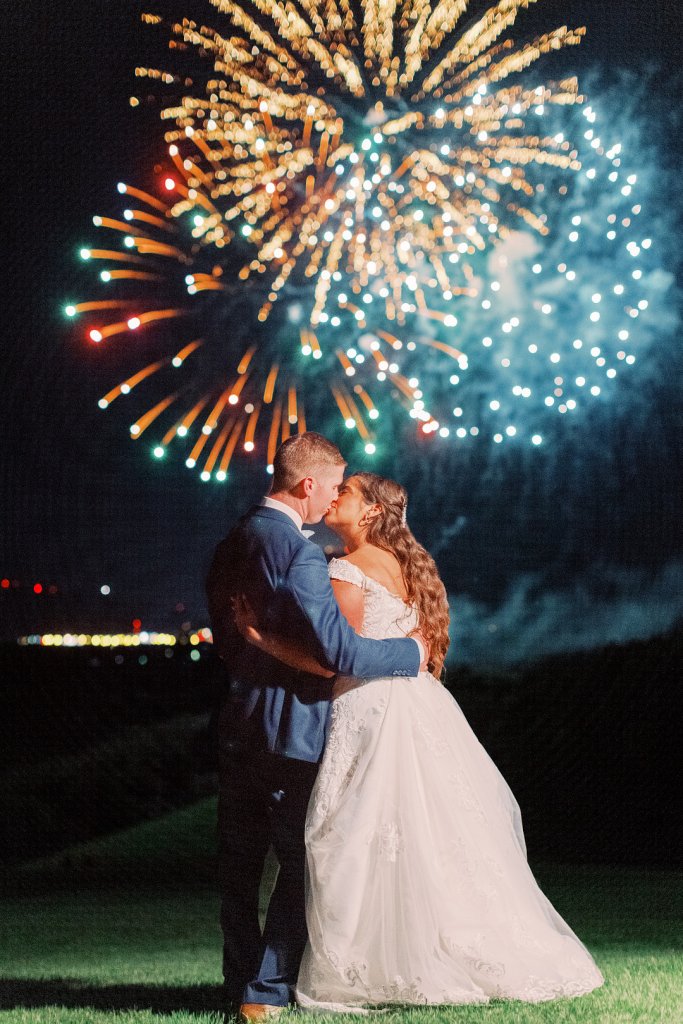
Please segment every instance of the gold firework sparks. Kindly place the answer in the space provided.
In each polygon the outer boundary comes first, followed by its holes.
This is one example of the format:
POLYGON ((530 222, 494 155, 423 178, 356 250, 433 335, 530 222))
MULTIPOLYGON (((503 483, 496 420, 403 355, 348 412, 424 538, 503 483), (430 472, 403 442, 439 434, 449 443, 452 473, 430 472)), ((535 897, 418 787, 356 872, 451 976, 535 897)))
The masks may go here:
POLYGON ((326 323, 340 290, 372 290, 384 304, 385 318, 403 323, 407 312, 427 309, 430 289, 450 297, 461 293, 467 256, 507 232, 512 213, 542 233, 546 227, 527 202, 535 192, 524 171, 531 163, 578 168, 570 142, 528 130, 528 115, 546 105, 575 103, 579 96, 575 78, 530 89, 507 81, 547 52, 580 42, 584 30, 562 27, 518 46, 500 38, 533 0, 502 0, 458 32, 470 5, 465 0, 364 2, 354 9, 344 0, 286 2, 211 0, 228 21, 231 31, 225 34, 186 20, 171 27, 180 45, 200 50, 213 64, 202 95, 187 94, 161 114, 176 125, 165 133, 172 157, 187 186, 172 215, 200 210, 194 235, 205 244, 223 248, 239 229, 253 246, 253 255, 240 270, 242 280, 264 274, 269 286, 258 314, 263 321, 289 283, 311 280, 310 323, 326 323))
MULTIPOLYGON (((171 25, 171 52, 180 60, 208 69, 197 92, 191 78, 152 68, 137 68, 136 74, 183 93, 161 111, 172 169, 162 198, 125 184, 118 189, 130 204, 120 218, 94 217, 95 226, 118 233, 123 248, 82 249, 82 258, 105 261, 102 280, 146 285, 136 298, 78 304, 70 309, 100 317, 88 334, 94 342, 192 315, 193 296, 242 292, 255 326, 266 321, 279 299, 302 308, 288 345, 260 344, 265 334, 225 344, 221 380, 199 395, 191 388, 175 387, 131 425, 131 437, 138 438, 170 408, 183 405, 153 451, 160 458, 171 441, 196 432, 186 465, 201 467, 202 477, 224 479, 238 445, 247 453, 260 450, 270 464, 276 443, 306 426, 302 376, 295 359, 302 354, 319 361, 346 426, 357 431, 368 453, 374 452, 373 422, 380 412, 363 384, 350 385, 357 368, 326 332, 351 316, 360 351, 407 408, 420 396, 415 383, 401 374, 396 352, 424 343, 466 368, 467 358, 455 345, 410 334, 411 317, 433 319, 450 328, 458 322, 447 307, 460 296, 476 294, 469 261, 521 222, 544 234, 546 227, 533 202, 536 190, 526 171, 533 165, 578 169, 577 154, 563 136, 544 135, 538 128, 545 105, 573 104, 580 99, 575 78, 535 87, 509 81, 544 54, 580 42, 584 30, 563 27, 517 46, 503 36, 532 0, 501 0, 467 23, 469 0, 368 0, 351 6, 347 0, 242 0, 210 0, 226 21, 222 31, 187 20, 171 25), (102 323, 110 309, 117 319, 102 323)), ((171 355, 155 359, 108 392, 99 402, 103 408, 167 366, 178 368, 196 351, 217 345, 192 331, 176 341, 171 355)))

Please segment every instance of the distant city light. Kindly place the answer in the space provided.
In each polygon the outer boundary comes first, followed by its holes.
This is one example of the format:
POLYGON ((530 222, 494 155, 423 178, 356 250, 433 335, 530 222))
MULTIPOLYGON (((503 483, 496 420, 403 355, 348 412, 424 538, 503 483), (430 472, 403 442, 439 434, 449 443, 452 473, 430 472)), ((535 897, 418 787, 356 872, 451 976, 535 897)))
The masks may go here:
POLYGON ((19 637, 17 642, 22 646, 33 645, 48 647, 94 647, 109 648, 150 646, 170 648, 188 642, 193 648, 201 643, 212 643, 212 633, 208 627, 204 627, 187 636, 158 631, 143 631, 131 633, 101 634, 89 634, 73 632, 61 633, 32 634, 19 637))

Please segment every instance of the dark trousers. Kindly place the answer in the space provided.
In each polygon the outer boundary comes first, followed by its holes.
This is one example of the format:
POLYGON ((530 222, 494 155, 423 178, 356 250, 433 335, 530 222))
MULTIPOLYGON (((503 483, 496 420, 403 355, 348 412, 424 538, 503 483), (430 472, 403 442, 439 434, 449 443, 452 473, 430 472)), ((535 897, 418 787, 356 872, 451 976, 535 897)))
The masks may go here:
POLYGON ((305 914, 305 850, 304 829, 307 806, 319 765, 269 754, 251 755, 244 758, 236 756, 226 759, 221 767, 218 823, 219 827, 219 875, 221 890, 221 924, 224 938, 223 967, 226 1000, 231 1007, 244 1002, 286 1006, 290 1001, 307 937, 305 914), (258 920, 259 889, 266 855, 272 844, 279 863, 279 872, 262 935, 258 920))

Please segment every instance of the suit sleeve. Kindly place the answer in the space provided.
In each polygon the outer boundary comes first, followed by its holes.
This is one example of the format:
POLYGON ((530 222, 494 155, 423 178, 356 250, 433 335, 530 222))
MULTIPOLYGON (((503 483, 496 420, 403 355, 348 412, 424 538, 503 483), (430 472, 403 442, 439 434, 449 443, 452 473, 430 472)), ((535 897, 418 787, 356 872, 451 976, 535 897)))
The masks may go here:
POLYGON ((237 562, 231 535, 218 545, 213 556, 206 582, 207 600, 214 645, 220 657, 224 659, 231 657, 235 651, 240 649, 243 641, 235 625, 231 610, 230 597, 236 592, 235 573, 237 562))
POLYGON ((387 676, 413 676, 419 673, 420 657, 418 644, 411 638, 376 640, 360 637, 347 622, 337 605, 330 583, 325 559, 320 549, 311 543, 303 546, 296 554, 281 585, 297 605, 308 622, 317 640, 327 668, 342 674, 365 679, 387 676))

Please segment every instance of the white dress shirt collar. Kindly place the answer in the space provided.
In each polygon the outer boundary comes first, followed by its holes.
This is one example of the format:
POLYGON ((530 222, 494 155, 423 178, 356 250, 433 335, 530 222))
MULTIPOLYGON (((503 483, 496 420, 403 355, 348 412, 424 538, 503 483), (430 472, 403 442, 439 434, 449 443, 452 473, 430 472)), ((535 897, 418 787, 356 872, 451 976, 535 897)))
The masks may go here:
POLYGON ((288 516, 295 524, 297 528, 301 531, 303 526, 303 521, 301 517, 296 511, 286 504, 269 496, 265 496, 261 502, 262 506, 274 509, 288 516))

